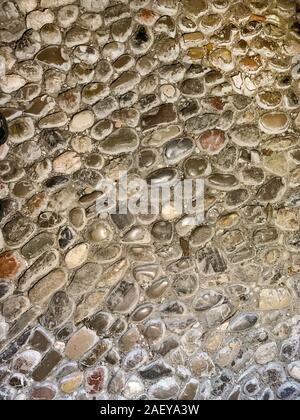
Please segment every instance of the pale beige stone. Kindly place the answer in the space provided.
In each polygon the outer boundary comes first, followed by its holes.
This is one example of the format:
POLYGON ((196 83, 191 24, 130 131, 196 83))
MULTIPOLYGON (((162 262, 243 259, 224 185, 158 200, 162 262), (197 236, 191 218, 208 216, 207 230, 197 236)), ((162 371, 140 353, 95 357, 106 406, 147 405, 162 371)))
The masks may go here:
POLYGON ((255 358, 256 362, 263 365, 273 361, 274 360, 275 360, 278 353, 276 342, 271 342, 262 345, 258 347, 255 353, 255 358))
POLYGON ((80 169, 81 165, 81 161, 79 156, 76 153, 72 152, 65 152, 54 160, 53 163, 53 169, 57 172, 61 172, 65 174, 70 174, 75 172, 80 169))
POLYGON ((59 290, 66 284, 67 280, 67 275, 65 271, 61 269, 58 269, 53 271, 43 278, 37 283, 33 287, 29 292, 29 298, 32 304, 36 304, 39 305, 49 300, 54 293, 59 290))
POLYGON ((278 310, 284 309, 288 307, 292 302, 292 298, 288 290, 281 287, 276 289, 263 289, 260 293, 259 305, 259 309, 263 311, 278 310))
POLYGON ((87 136, 77 136, 72 139, 71 144, 75 152, 82 154, 84 154, 92 151, 93 147, 91 138, 87 136))
POLYGON ((95 345, 98 340, 98 338, 95 332, 85 327, 83 327, 72 336, 66 345, 65 354, 67 357, 73 360, 78 360, 91 348, 95 345))
POLYGON ((90 111, 86 110, 79 113, 74 116, 70 124, 70 131, 73 132, 82 132, 89 128, 93 127, 95 116, 94 118, 94 114, 90 111))
POLYGON ((38 2, 38 0, 18 0, 18 6, 22 13, 26 14, 32 11, 37 8, 38 2))
POLYGON ((22 77, 18 75, 12 74, 11 75, 7 75, 1 78, 0 81, 0 88, 3 92, 8 94, 14 92, 18 90, 26 84, 26 80, 22 77))
POLYGON ((57 112, 42 118, 39 122, 39 128, 42 129, 59 128, 64 126, 68 123, 68 119, 67 115, 63 112, 57 112))
POLYGON ((53 12, 49 9, 45 9, 44 11, 33 11, 27 15, 26 20, 28 30, 29 29, 40 30, 45 24, 52 23, 54 22, 55 16, 53 12))
POLYGON ((71 394, 76 391, 81 384, 83 380, 83 373, 81 372, 76 372, 66 377, 62 380, 61 387, 62 392, 66 393, 67 394, 71 394))
POLYGON ((65 261, 68 268, 71 269, 75 268, 83 264, 86 260, 88 255, 89 249, 89 248, 88 244, 84 243, 83 243, 76 246, 68 252, 65 258, 65 261))

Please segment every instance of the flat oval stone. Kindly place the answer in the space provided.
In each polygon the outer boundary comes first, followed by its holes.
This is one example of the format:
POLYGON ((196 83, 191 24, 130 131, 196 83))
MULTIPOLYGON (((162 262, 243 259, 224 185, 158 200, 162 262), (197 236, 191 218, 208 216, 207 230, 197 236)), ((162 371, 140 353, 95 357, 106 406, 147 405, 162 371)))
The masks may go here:
POLYGON ((271 203, 279 201, 283 194, 284 194, 286 186, 285 185, 284 180, 280 177, 274 177, 262 186, 259 190, 257 194, 257 198, 260 202, 265 203, 271 203))
POLYGON ((258 315, 254 313, 246 313, 238 316, 238 317, 231 321, 229 328, 231 331, 235 332, 239 332, 247 330, 255 326, 258 321, 258 315))
POLYGON ((165 183, 170 184, 174 182, 177 178, 178 174, 175 168, 163 168, 155 171, 150 174, 147 178, 148 185, 149 184, 151 184, 157 187, 157 186, 161 186, 167 184, 165 183))
POLYGON ((179 162, 192 152, 194 145, 193 140, 188 138, 179 138, 181 139, 176 139, 171 141, 165 146, 164 151, 165 157, 169 164, 175 164, 179 162))
POLYGON ((18 144, 30 139, 34 136, 35 132, 34 124, 32 119, 29 117, 24 117, 26 118, 21 117, 14 120, 9 124, 9 137, 12 142, 18 144))
POLYGON ((149 298, 156 299, 160 298, 166 291, 169 286, 169 282, 167 278, 163 278, 161 279, 156 281, 148 288, 146 293, 149 298))
POLYGON ((55 243, 55 236, 49 233, 40 233, 40 234, 36 236, 22 248, 22 255, 27 259, 31 259, 35 258, 39 256, 43 253, 49 250, 55 243))
POLYGON ((184 172, 187 178, 198 178, 202 177, 207 176, 210 171, 210 167, 209 162, 205 157, 192 156, 185 161, 184 166, 184 172))
POLYGON ((296 137, 291 135, 287 135, 285 136, 278 136, 266 139, 262 144, 263 148, 269 150, 276 151, 280 151, 287 150, 293 147, 294 146, 296 146, 298 141, 296 137))
POLYGON ((257 167, 253 166, 248 166, 250 167, 243 168, 241 173, 242 181, 247 185, 259 185, 263 183, 265 179, 265 174, 262 168, 257 167))
POLYGON ((3 230, 3 237, 6 243, 10 246, 14 247, 23 245, 30 237, 35 231, 35 225, 25 218, 20 215, 18 215, 4 226, 2 232, 3 230))
POLYGON ((63 288, 67 281, 67 276, 66 272, 61 269, 58 269, 51 272, 45 277, 38 281, 29 292, 28 295, 32 304, 42 305, 41 304, 49 299, 54 293, 63 288))
POLYGON ((68 358, 72 360, 78 360, 89 350, 94 346, 97 341, 97 336, 95 332, 85 327, 80 328, 69 340, 66 346, 65 353, 68 358))
POLYGON ((282 133, 286 131, 289 125, 289 119, 287 115, 283 113, 277 112, 273 112, 275 113, 270 113, 263 115, 260 119, 260 126, 261 130, 268 134, 281 133, 282 133))
POLYGON ((90 111, 88 109, 77 114, 73 117, 71 122, 70 125, 70 131, 73 132, 82 132, 86 130, 87 129, 92 127, 94 123, 94 114, 90 111))
POLYGON ((141 169, 146 168, 146 169, 152 166, 153 166, 157 159, 157 154, 154 150, 150 149, 145 149, 141 151, 140 151, 138 159, 138 164, 141 169))
POLYGON ((113 237, 113 233, 112 229, 109 224, 108 224, 104 222, 99 222, 91 226, 89 231, 89 235, 91 239, 94 243, 102 243, 104 246, 105 242, 107 244, 111 241, 113 237))
POLYGON ((198 79, 186 79, 182 84, 181 88, 181 92, 185 95, 193 97, 201 97, 204 95, 205 91, 204 85, 202 81, 198 79))
POLYGON ((266 245, 273 242, 278 240, 279 236, 278 232, 276 228, 269 228, 267 229, 262 229, 255 232, 254 233, 253 237, 256 244, 262 245, 266 245))
POLYGON ((30 288, 33 284, 46 275, 51 271, 58 265, 59 261, 59 254, 55 251, 49 251, 37 259, 20 278, 18 285, 18 290, 24 291, 30 288))
POLYGON ((80 230, 85 227, 86 219, 85 210, 82 208, 78 207, 73 209, 72 209, 69 214, 70 221, 71 223, 76 229, 80 230))
POLYGON ((52 298, 50 302, 47 310, 44 315, 42 315, 39 319, 40 324, 45 328, 51 331, 63 325, 70 317, 73 311, 73 303, 68 296, 64 291, 60 291, 55 293, 52 298))
POLYGON ((123 240, 124 243, 129 243, 133 244, 137 243, 142 244, 146 244, 150 242, 150 235, 147 229, 141 226, 135 226, 132 228, 124 235, 123 240))
POLYGON ((170 125, 169 127, 163 128, 162 128, 151 134, 150 138, 147 139, 145 145, 149 146, 150 147, 158 147, 162 146, 167 142, 172 139, 178 137, 181 133, 182 130, 180 126, 174 125, 170 125))
POLYGON ((154 309, 153 305, 149 304, 143 304, 136 308, 132 315, 131 316, 131 320, 134 322, 141 322, 143 321, 150 316, 154 309))
POLYGON ((66 264, 69 269, 75 268, 83 264, 86 260, 88 255, 89 249, 89 248, 88 244, 83 243, 78 245, 77 245, 66 254, 65 260, 66 264))
POLYGON ((140 81, 140 77, 138 73, 129 71, 128 72, 124 72, 120 77, 111 84, 111 88, 112 92, 116 95, 122 95, 133 89, 139 82, 140 81))
POLYGON ((246 202, 249 198, 249 193, 247 190, 243 189, 239 189, 231 191, 230 192, 226 194, 225 202, 228 207, 231 208, 235 208, 240 206, 246 202))
POLYGON ((96 140, 102 140, 111 134, 113 130, 113 124, 111 121, 107 120, 103 120, 99 122, 92 128, 91 132, 91 136, 96 140))
POLYGON ((269 109, 275 108, 280 105, 280 104, 282 100, 282 95, 280 92, 264 91, 265 92, 260 92, 258 95, 258 101, 261 106, 266 109, 271 108, 269 109))
POLYGON ((29 397, 30 400, 54 400, 55 397, 57 393, 57 388, 52 385, 36 385, 30 390, 29 397))
POLYGON ((237 179, 234 175, 228 174, 214 174, 209 176, 208 180, 210 185, 214 188, 224 191, 232 189, 237 186, 238 186, 239 183, 237 179))
POLYGON ((137 283, 128 281, 123 279, 117 286, 109 295, 107 299, 107 305, 110 310, 114 312, 123 313, 125 314, 130 312, 137 303, 140 295, 139 288, 137 283))
POLYGON ((124 153, 128 153, 132 152, 136 150, 139 144, 139 139, 138 135, 134 129, 126 128, 122 128, 117 130, 110 135, 102 141, 99 148, 103 153, 111 155, 116 155, 124 153))
POLYGON ((196 228, 191 235, 190 239, 190 243, 191 247, 196 248, 203 246, 213 238, 214 234, 214 230, 212 227, 208 226, 201 226, 197 228, 196 228))
POLYGON ((216 305, 220 305, 224 300, 224 296, 220 293, 218 291, 212 290, 207 290, 201 292, 194 302, 194 309, 197 311, 205 311, 210 309, 216 306, 216 305))
POLYGON ((242 126, 237 126, 230 131, 229 135, 233 142, 242 147, 255 147, 259 144, 260 140, 260 134, 259 130, 256 125, 240 125, 242 126))
POLYGON ((99 264, 95 263, 87 263, 79 269, 76 272, 68 288, 68 294, 73 297, 77 297, 93 289, 94 285, 97 283, 101 276, 102 272, 102 268, 99 264))

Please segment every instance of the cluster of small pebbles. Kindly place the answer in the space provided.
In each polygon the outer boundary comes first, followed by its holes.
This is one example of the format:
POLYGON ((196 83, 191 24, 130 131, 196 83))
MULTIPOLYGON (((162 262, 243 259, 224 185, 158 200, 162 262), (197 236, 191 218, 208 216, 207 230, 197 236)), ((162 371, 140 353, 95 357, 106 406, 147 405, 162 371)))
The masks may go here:
POLYGON ((286 0, 0 0, 0 111, 9 125, 9 138, 0 148, 0 400, 88 400, 92 399, 221 400, 300 400, 300 66, 300 1, 286 0), (195 227, 189 223, 189 215, 178 215, 170 204, 158 215, 97 214, 96 202, 101 193, 95 188, 101 179, 108 178, 118 183, 118 172, 127 172, 129 178, 160 184, 188 179, 205 180, 205 220, 195 227))

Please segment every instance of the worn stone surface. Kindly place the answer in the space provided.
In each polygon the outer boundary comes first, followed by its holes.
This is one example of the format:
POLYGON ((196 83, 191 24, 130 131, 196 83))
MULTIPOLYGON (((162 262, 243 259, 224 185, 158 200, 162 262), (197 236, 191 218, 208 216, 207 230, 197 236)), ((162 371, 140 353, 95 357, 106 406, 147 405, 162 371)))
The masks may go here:
POLYGON ((5 400, 111 400, 298 400, 300 396, 299 333, 300 269, 300 139, 300 0, 245 1, 231 0, 2 0, 0 10, 0 112, 7 121, 8 139, 0 145, 0 399, 5 400), (183 179, 193 183, 192 201, 201 198, 204 216, 190 214, 191 204, 185 198, 183 211, 177 205, 183 179), (141 204, 152 188, 164 188, 162 195, 151 196, 151 212, 141 204), (118 208, 108 199, 114 185, 121 195, 118 208), (203 180, 204 192, 194 186, 203 180), (126 176, 131 185, 124 187, 126 176))

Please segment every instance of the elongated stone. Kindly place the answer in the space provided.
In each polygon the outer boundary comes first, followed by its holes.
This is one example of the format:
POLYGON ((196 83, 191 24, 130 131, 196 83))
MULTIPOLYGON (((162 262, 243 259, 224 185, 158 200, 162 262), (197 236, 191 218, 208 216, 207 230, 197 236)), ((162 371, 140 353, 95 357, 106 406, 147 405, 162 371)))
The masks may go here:
POLYGON ((60 292, 55 293, 52 298, 50 302, 47 311, 39 319, 40 324, 46 329, 51 330, 58 328, 62 325, 69 319, 72 314, 74 306, 72 300, 68 297, 66 293, 62 291, 58 291, 60 292))
POLYGON ((39 382, 47 378, 48 376, 55 367, 60 361, 62 359, 62 355, 58 352, 55 350, 50 350, 44 357, 41 362, 36 368, 33 372, 32 377, 34 380, 39 382))
POLYGON ((30 286, 37 282, 40 279, 51 271, 58 265, 59 259, 58 253, 54 251, 51 251, 46 253, 37 259, 32 265, 19 279, 18 288, 20 291, 24 291, 30 288, 30 286))
POLYGON ((126 128, 121 129, 117 130, 107 137, 101 142, 100 149, 103 153, 111 155, 117 155, 121 153, 128 153, 132 152, 136 150, 139 144, 139 138, 137 133, 134 129, 126 128))
POLYGON ((40 234, 36 236, 22 248, 22 255, 27 259, 31 259, 35 258, 39 256, 43 253, 47 251, 54 246, 55 242, 55 236, 49 233, 40 233, 40 234))
POLYGON ((68 288, 68 292, 71 296, 75 297, 80 296, 85 293, 91 290, 97 283, 101 277, 102 269, 100 265, 96 263, 87 263, 75 272, 74 276, 68 288))
POLYGON ((148 130, 153 129, 161 125, 169 124, 175 122, 177 119, 177 114, 173 104, 164 104, 159 107, 155 108, 147 113, 143 115, 141 123, 143 130, 148 130))
POLYGON ((83 327, 74 334, 70 339, 67 344, 65 352, 66 356, 73 360, 79 360, 87 351, 93 347, 97 340, 97 335, 93 331, 83 327))
POLYGON ((48 300, 52 295, 63 287, 67 281, 67 276, 66 272, 61 269, 58 269, 51 272, 45 277, 38 281, 29 292, 29 297, 30 301, 34 304, 41 304, 48 300))

